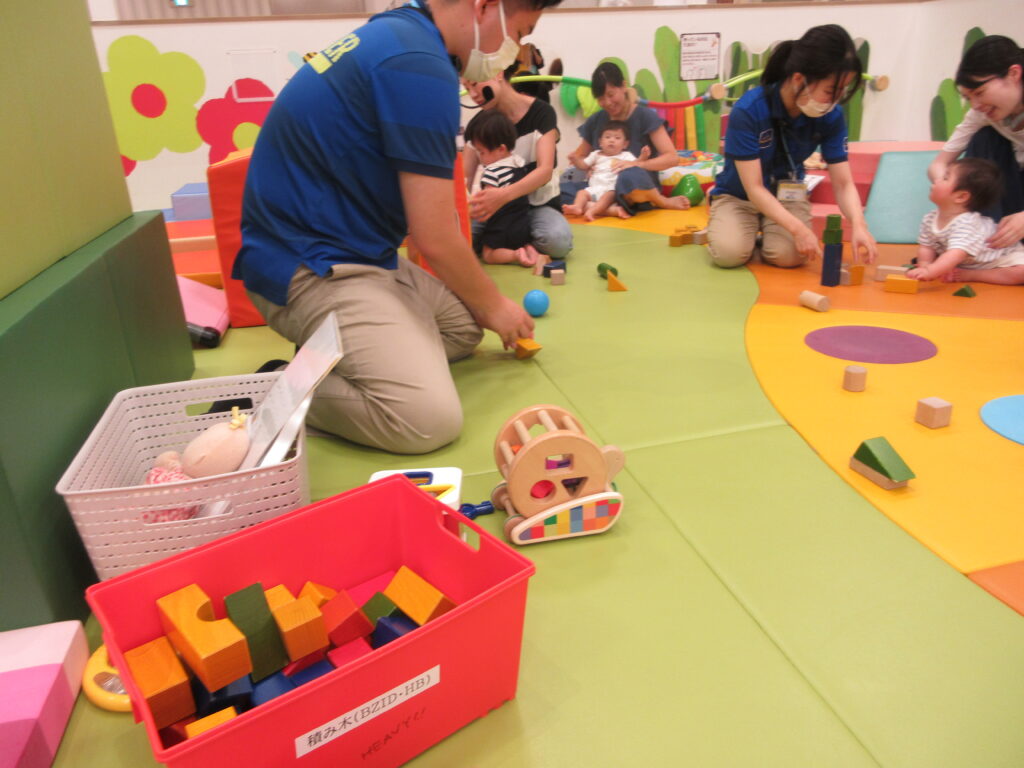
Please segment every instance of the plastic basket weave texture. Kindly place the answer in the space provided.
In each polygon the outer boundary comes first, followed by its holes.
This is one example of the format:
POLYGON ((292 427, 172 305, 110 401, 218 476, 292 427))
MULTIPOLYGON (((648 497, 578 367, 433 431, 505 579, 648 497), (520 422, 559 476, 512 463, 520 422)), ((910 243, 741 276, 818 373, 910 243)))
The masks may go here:
POLYGON ((206 428, 225 419, 224 413, 190 415, 189 407, 218 400, 248 398, 257 407, 280 373, 273 373, 204 379, 129 389, 117 394, 56 487, 65 501, 100 579, 106 579, 282 514, 309 503, 304 430, 299 435, 292 456, 280 464, 176 483, 139 485, 159 453, 171 450, 182 451, 189 441, 206 428), (154 523, 142 523, 142 513, 191 506, 201 507, 192 519, 154 523))

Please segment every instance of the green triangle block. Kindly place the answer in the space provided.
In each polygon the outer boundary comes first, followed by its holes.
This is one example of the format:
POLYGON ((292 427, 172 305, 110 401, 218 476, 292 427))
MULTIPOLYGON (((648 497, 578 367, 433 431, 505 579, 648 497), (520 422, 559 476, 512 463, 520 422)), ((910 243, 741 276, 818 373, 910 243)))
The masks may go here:
POLYGON ((362 610, 371 623, 375 625, 380 618, 394 616, 398 610, 397 606, 391 599, 381 592, 377 592, 362 606, 362 610))
POLYGON ((876 437, 862 442, 855 453, 854 458, 895 482, 902 482, 914 478, 914 474, 891 445, 885 437, 876 437))
POLYGON ((970 285, 966 285, 953 293, 954 296, 971 297, 975 297, 977 294, 970 285))

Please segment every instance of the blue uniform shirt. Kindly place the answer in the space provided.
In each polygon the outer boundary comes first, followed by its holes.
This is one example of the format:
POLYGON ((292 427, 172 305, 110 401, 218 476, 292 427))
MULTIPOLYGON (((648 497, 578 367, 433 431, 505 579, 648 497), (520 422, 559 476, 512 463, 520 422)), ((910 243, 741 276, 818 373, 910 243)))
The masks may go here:
POLYGON ((712 195, 728 194, 744 200, 748 199, 735 164, 737 160, 760 160, 763 182, 766 188, 774 191, 776 181, 790 178, 792 170, 787 160, 777 132, 782 131, 798 179, 804 179, 803 162, 820 146, 824 162, 831 164, 847 161, 847 132, 845 119, 841 106, 820 118, 811 118, 801 113, 795 117, 789 116, 782 102, 777 85, 755 87, 744 94, 735 104, 730 112, 725 144, 725 168, 717 176, 712 195))
POLYGON ((279 305, 286 304, 289 281, 301 264, 324 277, 335 263, 361 263, 396 269, 398 248, 408 231, 399 185, 399 171, 452 179, 459 117, 458 78, 436 26, 421 11, 405 7, 371 17, 369 22, 317 54, 293 76, 276 99, 259 134, 248 169, 242 213, 242 244, 232 273, 252 291, 279 305))

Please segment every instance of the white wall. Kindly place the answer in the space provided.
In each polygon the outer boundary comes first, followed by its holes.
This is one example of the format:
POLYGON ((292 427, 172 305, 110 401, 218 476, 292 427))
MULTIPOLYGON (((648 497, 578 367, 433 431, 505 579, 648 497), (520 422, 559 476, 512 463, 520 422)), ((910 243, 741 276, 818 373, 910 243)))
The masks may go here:
MULTIPOLYGON (((808 27, 825 23, 840 23, 856 38, 868 39, 871 47, 870 73, 890 75, 891 85, 887 92, 866 94, 862 139, 929 140, 929 106, 941 80, 952 75, 959 59, 964 35, 971 26, 981 26, 988 33, 1005 34, 1024 43, 1024 17, 1019 0, 932 0, 924 2, 868 4, 816 4, 780 7, 767 4, 621 10, 611 9, 548 11, 531 38, 549 62, 561 57, 566 75, 588 77, 602 57, 617 56, 625 60, 633 73, 644 67, 658 73, 653 50, 654 31, 663 24, 678 32, 722 32, 723 48, 738 40, 757 53, 776 40, 797 37, 808 27)), ((227 50, 277 50, 278 83, 267 83, 277 91, 294 70, 287 53, 317 50, 363 23, 363 17, 322 20, 283 21, 271 19, 252 22, 94 26, 94 35, 102 67, 106 66, 106 49, 113 40, 125 34, 138 34, 152 41, 160 51, 181 51, 197 59, 207 75, 206 98, 221 97, 233 78, 227 50)), ((169 194, 185 183, 204 180, 208 147, 186 155, 164 152, 154 160, 141 163, 127 180, 135 209, 170 207, 169 194)), ((578 119, 564 115, 557 105, 563 137, 559 151, 561 168, 565 166, 564 156, 576 146, 578 119)), ((105 0, 89 0, 92 5, 101 5, 105 0)))

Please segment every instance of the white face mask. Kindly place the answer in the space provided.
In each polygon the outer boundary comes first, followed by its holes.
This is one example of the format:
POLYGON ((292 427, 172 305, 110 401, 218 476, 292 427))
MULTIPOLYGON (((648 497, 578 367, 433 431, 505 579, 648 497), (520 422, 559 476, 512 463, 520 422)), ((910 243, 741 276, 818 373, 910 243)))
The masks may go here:
POLYGON ((468 62, 463 71, 464 79, 475 82, 485 82, 493 79, 515 61, 519 52, 519 45, 507 34, 502 0, 498 1, 502 32, 505 37, 497 51, 490 53, 485 53, 480 50, 479 45, 480 31, 478 22, 474 21, 474 47, 470 54, 468 62))
POLYGON ((836 104, 832 103, 819 102, 810 98, 806 103, 798 106, 802 113, 807 116, 813 118, 819 118, 824 116, 830 112, 835 108, 836 104))

